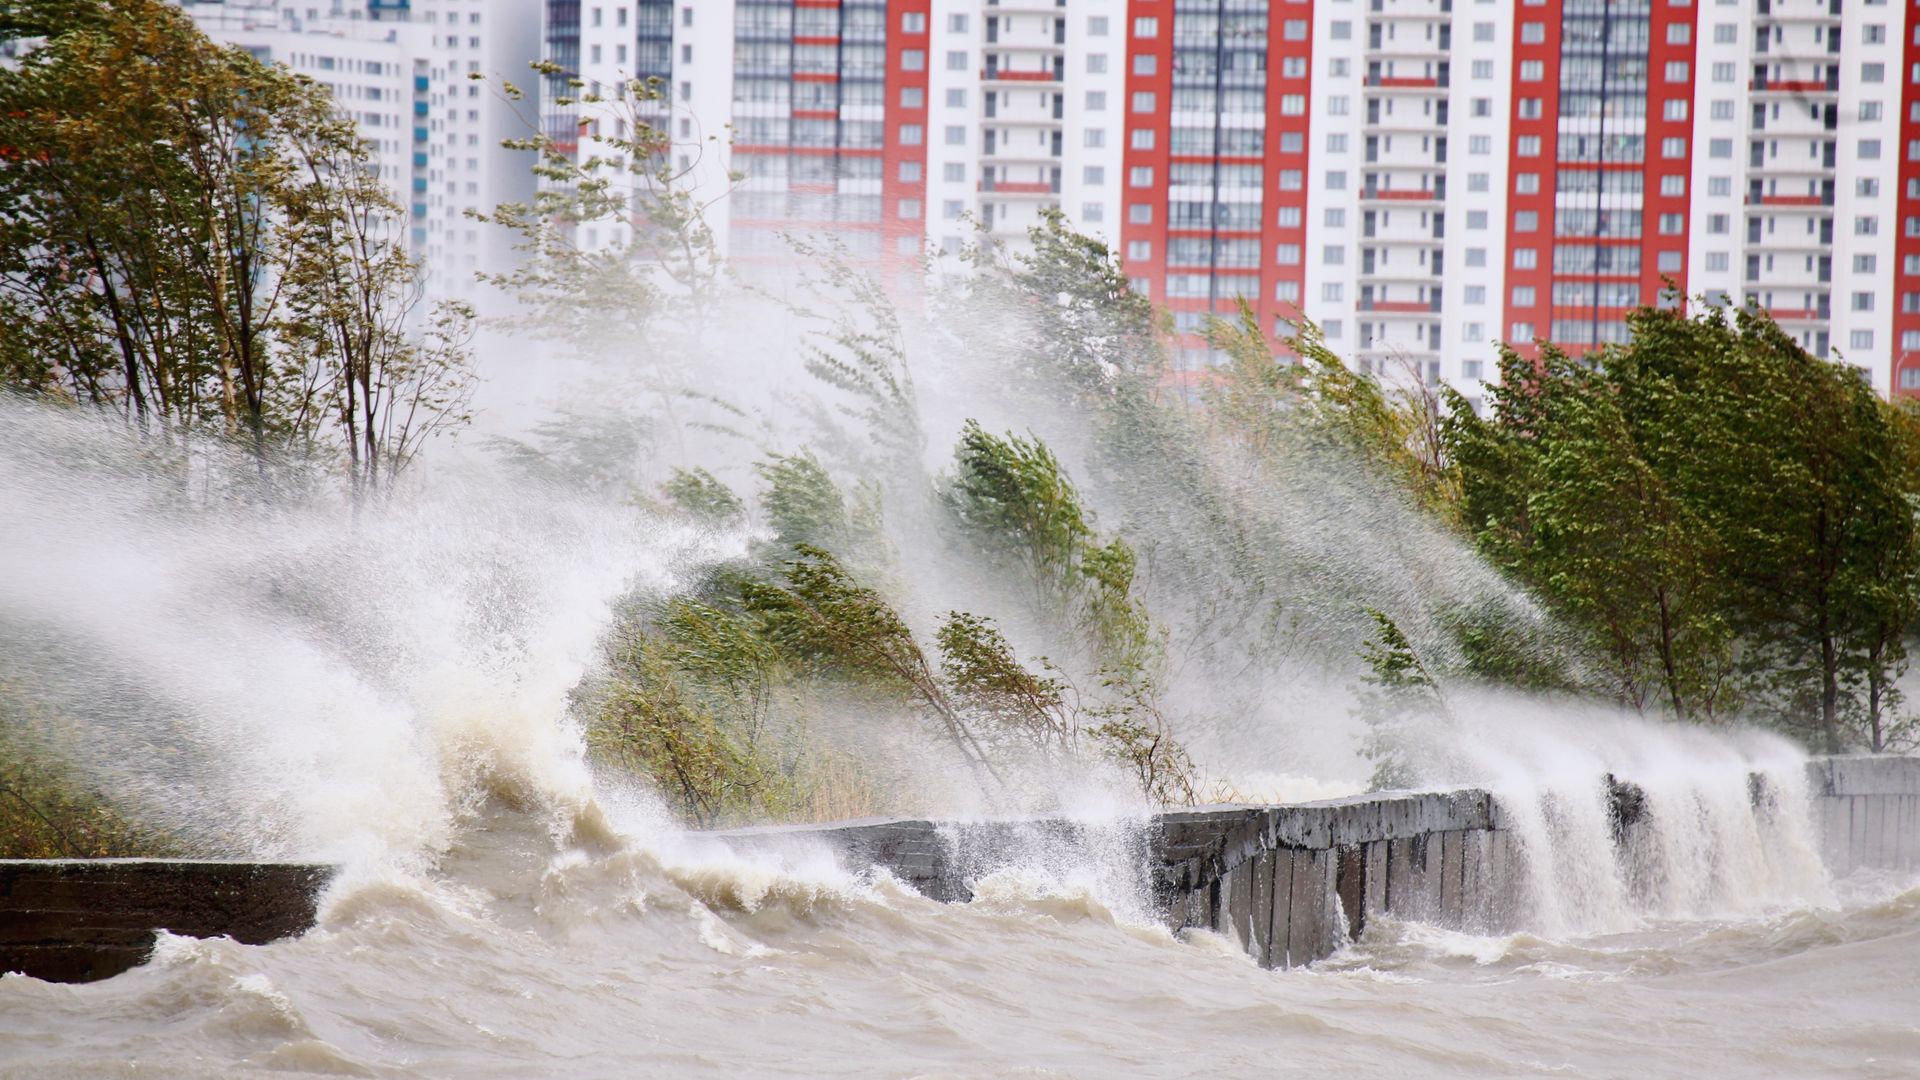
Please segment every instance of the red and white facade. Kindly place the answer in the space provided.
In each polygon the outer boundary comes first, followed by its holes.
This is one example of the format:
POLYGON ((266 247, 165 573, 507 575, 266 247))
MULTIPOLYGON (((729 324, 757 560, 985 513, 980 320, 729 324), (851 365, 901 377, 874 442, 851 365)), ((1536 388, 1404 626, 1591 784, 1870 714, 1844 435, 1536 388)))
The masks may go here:
MULTIPOLYGON (((1501 341, 1553 340, 1577 353, 1623 338, 1625 313, 1666 290, 1764 304, 1811 350, 1859 365, 1881 391, 1920 393, 1920 12, 1915 0, 922 0, 621 0, 628 7, 672 4, 673 122, 696 142, 730 124, 700 181, 723 192, 729 169, 746 175, 714 215, 731 253, 747 262, 780 257, 779 231, 834 230, 861 256, 896 266, 987 233, 1015 247, 1046 209, 1112 244, 1132 279, 1187 332, 1245 302, 1276 339, 1288 318, 1311 316, 1338 350, 1375 369, 1452 382, 1474 398, 1501 341)), ((577 0, 582 25, 614 26, 617 3, 577 0)), ((1211 359, 1190 333, 1179 354, 1189 368, 1211 359)), ((611 83, 621 71, 582 60, 581 76, 611 83)))

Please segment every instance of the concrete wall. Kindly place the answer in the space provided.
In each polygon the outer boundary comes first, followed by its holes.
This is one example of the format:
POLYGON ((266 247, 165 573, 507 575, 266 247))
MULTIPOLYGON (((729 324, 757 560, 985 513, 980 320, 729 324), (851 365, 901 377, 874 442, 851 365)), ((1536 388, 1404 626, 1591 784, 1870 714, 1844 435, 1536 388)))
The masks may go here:
MULTIPOLYGON (((1490 933, 1520 925, 1526 861, 1497 801, 1484 790, 1437 793, 1384 793, 1292 806, 1222 806, 1171 812, 1132 827, 1051 820, 968 823, 876 819, 816 826, 728 830, 714 835, 735 848, 753 851, 804 848, 825 851, 849 867, 882 866, 922 893, 944 902, 971 899, 973 882, 994 869, 1031 862, 1058 865, 1094 851, 1137 851, 1158 907, 1171 929, 1204 928, 1234 937, 1264 965, 1282 967, 1326 957, 1376 913, 1490 933)), ((66 982, 107 977, 145 960, 158 930, 260 943, 302 932, 313 924, 317 895, 333 868, 311 864, 160 860, 0 861, 0 968, 66 982)), ((1920 758, 1842 757, 1808 764, 1813 823, 1829 867, 1839 876, 1863 867, 1920 868, 1920 758)), ((1643 823, 1644 801, 1631 782, 1610 778, 1616 842, 1629 851, 1643 823)), ((1766 786, 1755 780, 1754 798, 1766 798, 1766 786)))
POLYGON ((1813 808, 1813 825, 1829 870, 1840 877, 1862 868, 1910 870, 1920 865, 1920 758, 1885 756, 1851 756, 1816 759, 1809 763, 1809 791, 1813 808))
POLYGON ((313 925, 318 892, 334 871, 330 867, 307 864, 212 861, 107 859, 103 860, 0 860, 0 972, 20 972, 51 981, 75 982, 106 978, 145 961, 160 929, 198 937, 226 936, 255 945, 302 932, 313 925))
MULTIPOLYGON (((1265 966, 1301 965, 1327 956, 1377 912, 1475 932, 1500 932, 1524 924, 1527 861, 1496 800, 1489 792, 1469 789, 1436 793, 1380 793, 1302 805, 1206 807, 1158 815, 1138 842, 1157 905, 1171 929, 1204 928, 1234 937, 1265 966)), ((1034 855, 1036 844, 1066 852, 1089 842, 1088 826, 1062 821, 1002 822, 967 824, 877 820, 838 825, 740 830, 719 834, 740 847, 775 848, 798 843, 827 845, 849 866, 881 865, 932 898, 965 901, 980 874, 1034 855)), ((1920 758, 1883 757, 1819 758, 1809 764, 1813 823, 1830 868, 1839 876, 1864 866, 1910 869, 1920 865, 1920 758)), ((1650 826, 1643 792, 1629 780, 1608 776, 1615 840, 1631 873, 1633 847, 1650 826)), ((1765 798, 1767 788, 1755 777, 1754 798, 1765 798)))

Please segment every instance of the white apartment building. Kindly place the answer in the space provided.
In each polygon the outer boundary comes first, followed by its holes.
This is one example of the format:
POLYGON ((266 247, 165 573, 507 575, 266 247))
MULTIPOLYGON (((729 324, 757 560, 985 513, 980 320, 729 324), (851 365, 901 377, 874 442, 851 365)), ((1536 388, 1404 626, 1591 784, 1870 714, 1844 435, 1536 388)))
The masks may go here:
MULTIPOLYGON (((1276 338, 1301 314, 1318 321, 1335 347, 1375 370, 1449 381, 1475 399, 1503 341, 1529 354, 1543 338, 1576 353, 1625 339, 1625 315, 1667 290, 1764 305, 1813 352, 1853 362, 1884 392, 1920 392, 1920 51, 1911 6, 1878 0, 803 0, 545 0, 548 47, 577 42, 580 77, 608 83, 639 70, 643 27, 670 26, 665 66, 645 70, 674 87, 669 123, 677 152, 708 146, 695 171, 708 198, 728 190, 727 169, 746 175, 712 214, 729 250, 744 264, 781 257, 780 230, 831 227, 858 254, 888 265, 967 241, 972 221, 1013 246, 1047 208, 1113 245, 1136 284, 1188 331, 1245 299, 1276 338), (731 146, 717 156, 704 138, 726 128, 731 146)), ((1191 336, 1180 354, 1194 368, 1210 358, 1191 336)))
POLYGON ((372 147, 381 174, 411 218, 410 241, 429 267, 437 294, 474 295, 476 270, 508 265, 513 238, 468 216, 533 194, 532 155, 501 149, 501 140, 525 135, 538 118, 536 103, 509 104, 498 92, 501 77, 538 91, 526 63, 540 58, 538 0, 327 0, 326 4, 286 0, 192 0, 183 6, 210 38, 246 48, 265 61, 282 64, 327 86, 372 147))

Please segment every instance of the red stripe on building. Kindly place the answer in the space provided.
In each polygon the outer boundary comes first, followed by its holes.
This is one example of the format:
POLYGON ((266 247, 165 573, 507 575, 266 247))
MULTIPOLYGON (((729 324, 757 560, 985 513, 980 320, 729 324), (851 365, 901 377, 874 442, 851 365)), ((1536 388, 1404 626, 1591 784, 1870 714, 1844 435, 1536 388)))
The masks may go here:
POLYGON ((1902 386, 1902 373, 1910 370, 1920 373, 1920 230, 1905 227, 1908 222, 1920 217, 1920 112, 1920 40, 1920 18, 1915 17, 1915 5, 1907 4, 1908 18, 1895 32, 1903 32, 1902 91, 1900 101, 1900 146, 1899 189, 1896 193, 1898 226, 1895 243, 1893 315, 1889 396, 1920 396, 1920 374, 1916 374, 1916 386, 1902 386), (1910 295, 1915 299, 1911 305, 1906 301, 1910 295))
POLYGON ((1523 357, 1538 358, 1538 349, 1532 338, 1548 335, 1552 278, 1560 72, 1561 12, 1558 5, 1519 8, 1516 22, 1510 102, 1509 193, 1506 223, 1505 295, 1499 298, 1505 320, 1495 336, 1510 343, 1523 357), (1522 102, 1536 98, 1544 103, 1537 116, 1522 117, 1522 102), (1524 233, 1515 230, 1518 214, 1532 213, 1535 228, 1524 233), (1512 303, 1517 289, 1532 288, 1533 303, 1522 307, 1512 303), (1516 266, 1516 256, 1521 249, 1534 252, 1532 267, 1516 266), (1537 41, 1524 42, 1533 24, 1542 28, 1537 41), (1531 334, 1514 335, 1516 323, 1531 326, 1531 334), (1521 191, 1522 176, 1532 176, 1531 191, 1521 191), (1523 147, 1534 151, 1529 157, 1521 154, 1523 147))
POLYGON ((887 5, 885 130, 882 172, 882 204, 883 260, 892 262, 918 259, 925 226, 928 109, 927 104, 930 0, 893 0, 887 5), (908 70, 903 58, 909 50, 922 54, 916 70, 908 70), (902 138, 903 128, 917 128, 920 138, 911 144, 902 138), (911 16, 917 28, 911 33, 905 30, 911 16))

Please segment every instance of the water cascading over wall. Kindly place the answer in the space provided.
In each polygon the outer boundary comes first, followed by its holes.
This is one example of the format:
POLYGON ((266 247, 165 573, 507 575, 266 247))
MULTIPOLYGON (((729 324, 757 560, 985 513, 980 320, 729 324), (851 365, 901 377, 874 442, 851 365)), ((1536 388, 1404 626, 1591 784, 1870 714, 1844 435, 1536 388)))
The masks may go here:
MULTIPOLYGON (((1432 793, 1380 793, 1302 805, 1212 807, 1157 815, 1138 838, 1154 905, 1171 929, 1201 928, 1232 937, 1266 967, 1296 966, 1326 957, 1378 915, 1477 933, 1498 933, 1525 927, 1574 932, 1625 928, 1640 915, 1707 915, 1783 902, 1818 902, 1830 896, 1829 881, 1866 866, 1904 871, 1920 867, 1920 758, 1816 758, 1804 775, 1754 772, 1672 784, 1644 784, 1616 776, 1597 777, 1580 790, 1498 795, 1478 788, 1432 793)), ((741 830, 723 835, 739 846, 764 850, 817 839, 835 848, 847 866, 882 866, 922 892, 943 902, 969 899, 978 878, 1031 852, 1036 835, 1057 852, 1085 843, 1090 826, 1069 821, 944 824, 927 821, 880 821, 847 826, 741 830)))

